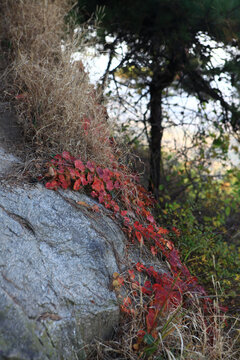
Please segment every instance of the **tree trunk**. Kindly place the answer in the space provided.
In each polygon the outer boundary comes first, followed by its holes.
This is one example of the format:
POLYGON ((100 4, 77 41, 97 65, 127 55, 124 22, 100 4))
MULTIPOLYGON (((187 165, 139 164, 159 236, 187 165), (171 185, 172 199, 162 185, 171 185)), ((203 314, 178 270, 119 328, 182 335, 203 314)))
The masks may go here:
POLYGON ((150 136, 150 179, 149 188, 153 193, 155 198, 158 199, 159 195, 159 187, 161 183, 162 174, 161 163, 162 165, 161 150, 163 131, 162 123, 163 119, 162 110, 162 89, 157 86, 154 82, 154 77, 152 83, 150 87, 150 119, 149 119, 151 127, 150 136))
POLYGON ((172 83, 176 74, 181 68, 183 59, 185 55, 179 54, 176 55, 175 51, 168 56, 169 59, 165 67, 158 61, 158 57, 155 57, 155 59, 152 63, 151 69, 153 73, 150 88, 150 118, 149 120, 151 128, 150 135, 150 178, 149 187, 158 201, 159 196, 159 185, 164 182, 163 166, 162 161, 162 151, 161 151, 163 132, 163 119, 162 102, 163 90, 167 89, 172 83))

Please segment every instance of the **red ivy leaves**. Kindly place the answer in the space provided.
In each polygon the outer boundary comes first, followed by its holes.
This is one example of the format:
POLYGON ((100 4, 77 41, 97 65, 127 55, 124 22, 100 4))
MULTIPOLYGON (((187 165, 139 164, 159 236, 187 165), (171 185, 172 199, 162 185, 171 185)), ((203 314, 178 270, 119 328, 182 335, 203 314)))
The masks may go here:
POLYGON ((73 186, 73 190, 78 191, 80 189, 81 185, 81 179, 80 178, 76 180, 73 186))
POLYGON ((94 179, 94 181, 92 185, 92 189, 98 192, 99 194, 102 190, 104 193, 105 189, 104 184, 102 180, 101 180, 95 176, 94 179))
POLYGON ((50 181, 52 182, 47 182, 45 185, 45 186, 47 189, 51 189, 55 190, 59 187, 59 183, 55 180, 50 181))
POLYGON ((74 163, 76 169, 78 169, 83 172, 85 171, 85 167, 82 161, 80 160, 75 160, 74 163))
MULTIPOLYGON (((59 187, 66 189, 70 187, 77 191, 83 186, 87 186, 93 198, 97 198, 106 208, 110 209, 122 219, 126 232, 131 240, 137 239, 140 244, 149 244, 152 253, 155 257, 159 251, 164 255, 171 268, 172 276, 159 273, 152 267, 147 268, 142 263, 137 263, 133 270, 128 271, 129 279, 135 292, 141 291, 144 296, 152 297, 152 302, 146 301, 147 310, 146 321, 148 333, 154 335, 156 331, 157 318, 160 312, 169 310, 172 307, 176 307, 182 303, 182 295, 189 293, 201 295, 203 299, 203 306, 206 310, 210 301, 202 287, 198 285, 197 279, 191 276, 186 266, 181 263, 180 257, 172 242, 167 239, 168 230, 158 226, 149 209, 154 205, 154 201, 143 187, 137 184, 134 176, 126 175, 124 166, 113 163, 113 170, 98 166, 93 162, 88 161, 85 165, 80 159, 75 158, 65 151, 60 155, 56 155, 49 164, 49 173, 45 176, 50 178, 50 181, 45 184, 46 188, 55 190, 59 187), (143 272, 149 277, 142 286, 136 281, 134 271, 143 272), (113 197, 121 198, 121 205, 113 197), (141 223, 135 220, 136 218, 141 219, 141 223)), ((127 297, 121 309, 131 316, 135 316, 134 305, 127 297)), ((181 236, 179 230, 173 227, 172 230, 177 236, 181 236)), ((119 285, 123 284, 124 280, 121 278, 119 285)))

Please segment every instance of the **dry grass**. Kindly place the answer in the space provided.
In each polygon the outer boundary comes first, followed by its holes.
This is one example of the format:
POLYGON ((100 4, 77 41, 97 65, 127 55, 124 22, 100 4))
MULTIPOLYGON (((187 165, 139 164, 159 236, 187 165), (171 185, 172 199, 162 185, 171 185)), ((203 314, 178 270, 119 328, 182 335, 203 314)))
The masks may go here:
POLYGON ((146 328, 145 319, 146 312, 143 306, 151 300, 143 297, 142 302, 135 298, 133 289, 125 285, 125 290, 135 305, 135 315, 131 317, 124 316, 121 324, 112 341, 98 341, 90 348, 88 360, 109 360, 113 359, 132 360, 144 359, 155 360, 236 360, 240 359, 240 319, 230 318, 221 311, 219 306, 217 293, 214 299, 212 309, 209 309, 209 314, 204 314, 202 306, 197 298, 192 300, 191 306, 187 309, 180 306, 176 309, 168 313, 162 313, 157 326, 158 337, 156 341, 155 351, 151 354, 146 351, 153 346, 142 342, 137 351, 133 348, 136 343, 138 330, 146 328))
POLYGON ((55 154, 67 150, 85 160, 91 159, 103 165, 109 166, 109 158, 113 150, 109 142, 111 130, 106 118, 106 109, 100 104, 99 97, 94 88, 91 84, 81 62, 72 63, 71 58, 74 51, 79 50, 79 45, 84 46, 85 33, 74 33, 70 28, 66 28, 64 18, 70 8, 70 3, 65 0, 50 1, 46 0, 2 0, 2 36, 11 41, 11 62, 7 70, 8 82, 7 93, 15 97, 20 94, 20 99, 15 99, 15 103, 20 122, 23 128, 26 141, 33 144, 36 154, 55 154))
MULTIPOLYGON (((140 351, 134 351, 133 346, 136 340, 137 329, 134 323, 128 323, 121 327, 120 331, 116 333, 115 340, 106 342, 100 341, 96 342, 89 353, 88 360, 108 360, 115 359, 136 360, 140 359, 163 360, 238 360, 240 355, 239 350, 239 333, 236 329, 237 320, 227 332, 225 329, 225 317, 214 313, 211 326, 214 326, 213 344, 209 342, 209 336, 208 332, 209 326, 206 326, 206 318, 198 308, 180 313, 181 318, 181 322, 173 321, 169 323, 169 334, 166 338, 162 339, 160 326, 159 331, 159 338, 156 352, 150 356, 146 353, 147 345, 140 351)), ((161 320, 167 322, 169 318, 165 318, 161 320)))

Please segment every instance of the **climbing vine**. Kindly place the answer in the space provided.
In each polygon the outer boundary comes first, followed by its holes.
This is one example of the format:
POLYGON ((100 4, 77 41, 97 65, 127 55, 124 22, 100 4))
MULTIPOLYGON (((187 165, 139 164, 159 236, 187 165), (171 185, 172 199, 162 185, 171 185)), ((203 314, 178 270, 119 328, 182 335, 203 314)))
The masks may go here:
MULTIPOLYGON (((131 288, 135 301, 128 296, 124 297, 121 304, 121 310, 129 316, 136 316, 135 308, 138 297, 144 303, 145 319, 142 329, 139 329, 135 350, 139 349, 144 338, 147 344, 157 343, 158 336, 157 331, 158 321, 162 314, 181 307, 188 306, 192 299, 198 297, 206 314, 212 301, 207 295, 203 287, 199 285, 196 277, 192 276, 187 268, 181 261, 179 253, 172 242, 168 239, 169 230, 161 227, 157 224, 151 212, 154 205, 154 200, 144 188, 138 184, 136 176, 129 174, 126 167, 118 164, 112 159, 112 168, 103 168, 92 161, 85 162, 74 157, 67 151, 57 155, 48 163, 48 171, 45 177, 49 180, 45 183, 46 188, 55 190, 59 188, 65 189, 70 188, 77 191, 82 188, 106 208, 110 210, 117 219, 122 223, 123 229, 132 243, 136 242, 143 246, 147 246, 154 257, 159 255, 163 256, 169 265, 169 273, 160 273, 152 266, 148 267, 141 263, 137 263, 123 277, 115 272, 113 282, 114 289, 118 292, 124 283, 128 284, 131 288)), ((170 230, 180 237, 179 230, 174 227, 170 230)), ((99 211, 98 205, 94 205, 95 211, 99 211)))

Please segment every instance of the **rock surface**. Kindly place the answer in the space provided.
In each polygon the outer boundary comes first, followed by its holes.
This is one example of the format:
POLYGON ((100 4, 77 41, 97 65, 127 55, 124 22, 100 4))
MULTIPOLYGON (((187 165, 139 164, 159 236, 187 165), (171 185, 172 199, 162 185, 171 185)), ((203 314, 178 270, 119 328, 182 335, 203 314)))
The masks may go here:
MULTIPOLYGON (((104 209, 97 213, 91 210, 94 201, 83 194, 71 191, 49 191, 42 185, 21 184, 13 179, 14 166, 22 163, 14 154, 15 145, 19 149, 23 141, 17 119, 6 104, 0 103, 0 268, 0 359, 8 360, 81 360, 87 357, 84 346, 95 339, 109 339, 119 322, 119 308, 116 297, 111 287, 113 273, 125 271, 128 266, 130 255, 133 262, 142 261, 142 251, 135 247, 128 251, 128 260, 125 253, 126 240, 122 230, 106 213, 104 209)), ((159 271, 165 271, 163 264, 158 264, 159 271)))
POLYGON ((45 189, 41 184, 36 185, 8 183, 8 173, 13 171, 13 166, 22 162, 14 155, 14 149, 23 143, 21 132, 16 117, 7 103, 0 103, 0 267, 0 359, 30 360, 61 359, 85 359, 84 345, 97 338, 102 339, 110 337, 119 320, 119 309, 115 294, 110 287, 113 272, 120 272, 120 261, 124 258, 125 238, 120 228, 108 217, 102 213, 94 213, 88 206, 78 205, 77 201, 94 204, 93 200, 82 194, 69 191, 56 192, 45 189))
POLYGON ((108 217, 103 214, 95 213, 85 206, 78 205, 75 201, 82 201, 91 204, 92 200, 82 194, 69 191, 56 192, 45 189, 42 185, 26 185, 15 187, 2 182, 0 186, 0 344, 0 359, 34 360, 39 359, 80 359, 85 357, 83 345, 97 338, 109 338, 119 319, 119 309, 114 292, 110 288, 113 271, 120 271, 121 261, 124 257, 125 239, 119 227, 108 217))

